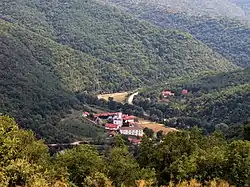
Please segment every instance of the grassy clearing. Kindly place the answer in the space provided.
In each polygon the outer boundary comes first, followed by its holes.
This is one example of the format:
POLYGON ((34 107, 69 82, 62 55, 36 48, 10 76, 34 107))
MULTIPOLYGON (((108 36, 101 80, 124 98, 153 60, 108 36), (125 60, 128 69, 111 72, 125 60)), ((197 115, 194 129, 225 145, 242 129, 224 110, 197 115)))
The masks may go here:
POLYGON ((130 93, 128 92, 123 92, 119 93, 115 93, 107 94, 102 94, 98 95, 98 99, 103 99, 108 100, 109 97, 111 97, 115 100, 114 101, 118 102, 123 103, 125 102, 127 98, 130 93))

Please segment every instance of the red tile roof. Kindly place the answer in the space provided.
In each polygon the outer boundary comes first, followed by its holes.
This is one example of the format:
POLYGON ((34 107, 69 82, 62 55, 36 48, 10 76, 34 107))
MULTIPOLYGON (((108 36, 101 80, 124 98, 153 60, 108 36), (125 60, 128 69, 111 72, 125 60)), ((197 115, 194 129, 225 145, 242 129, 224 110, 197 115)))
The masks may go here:
POLYGON ((138 144, 142 141, 140 139, 136 139, 132 138, 129 137, 128 139, 131 143, 136 144, 138 144))
POLYGON ((188 94, 188 90, 184 89, 183 88, 182 93, 183 95, 188 94))
POLYGON ((119 113, 116 112, 114 113, 105 113, 95 114, 94 116, 98 117, 109 116, 117 115, 119 113))
POLYGON ((136 119, 138 117, 134 116, 125 116, 124 115, 123 120, 127 120, 136 119))
POLYGON ((115 124, 111 124, 107 123, 106 125, 105 123, 105 128, 113 130, 117 130, 119 127, 119 125, 115 124))
POLYGON ((120 130, 143 130, 143 129, 139 123, 130 123, 134 126, 130 127, 121 127, 120 130))

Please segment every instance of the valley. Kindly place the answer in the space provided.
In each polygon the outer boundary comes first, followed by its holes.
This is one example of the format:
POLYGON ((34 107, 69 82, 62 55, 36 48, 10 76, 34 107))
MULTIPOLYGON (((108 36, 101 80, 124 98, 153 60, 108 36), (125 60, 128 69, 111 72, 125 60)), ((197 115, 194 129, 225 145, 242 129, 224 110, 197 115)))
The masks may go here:
POLYGON ((0 7, 0 187, 184 187, 202 186, 209 187, 249 186, 250 182, 250 13, 250 7, 247 0, 114 0, 0 0, 0 7))

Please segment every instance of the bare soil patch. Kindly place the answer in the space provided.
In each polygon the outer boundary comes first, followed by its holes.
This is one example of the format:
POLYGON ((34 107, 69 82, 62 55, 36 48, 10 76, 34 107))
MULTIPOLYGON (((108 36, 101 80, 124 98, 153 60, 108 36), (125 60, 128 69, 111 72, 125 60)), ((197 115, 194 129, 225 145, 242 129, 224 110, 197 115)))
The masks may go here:
POLYGON ((166 134, 173 131, 177 131, 177 129, 173 128, 171 128, 167 127, 162 124, 158 123, 143 119, 139 119, 140 122, 142 127, 145 128, 146 128, 146 127, 151 129, 155 132, 157 132, 162 130, 164 133, 165 134, 166 134))

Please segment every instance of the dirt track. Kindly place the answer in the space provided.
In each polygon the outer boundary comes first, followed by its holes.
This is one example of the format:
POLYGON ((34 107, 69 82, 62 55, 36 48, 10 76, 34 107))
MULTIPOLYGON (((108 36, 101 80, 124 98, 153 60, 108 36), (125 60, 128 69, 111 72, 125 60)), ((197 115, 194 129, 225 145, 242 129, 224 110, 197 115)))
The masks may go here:
POLYGON ((139 94, 139 92, 135 92, 137 93, 133 93, 133 94, 129 96, 128 101, 127 99, 128 104, 133 105, 133 100, 135 96, 139 94))

